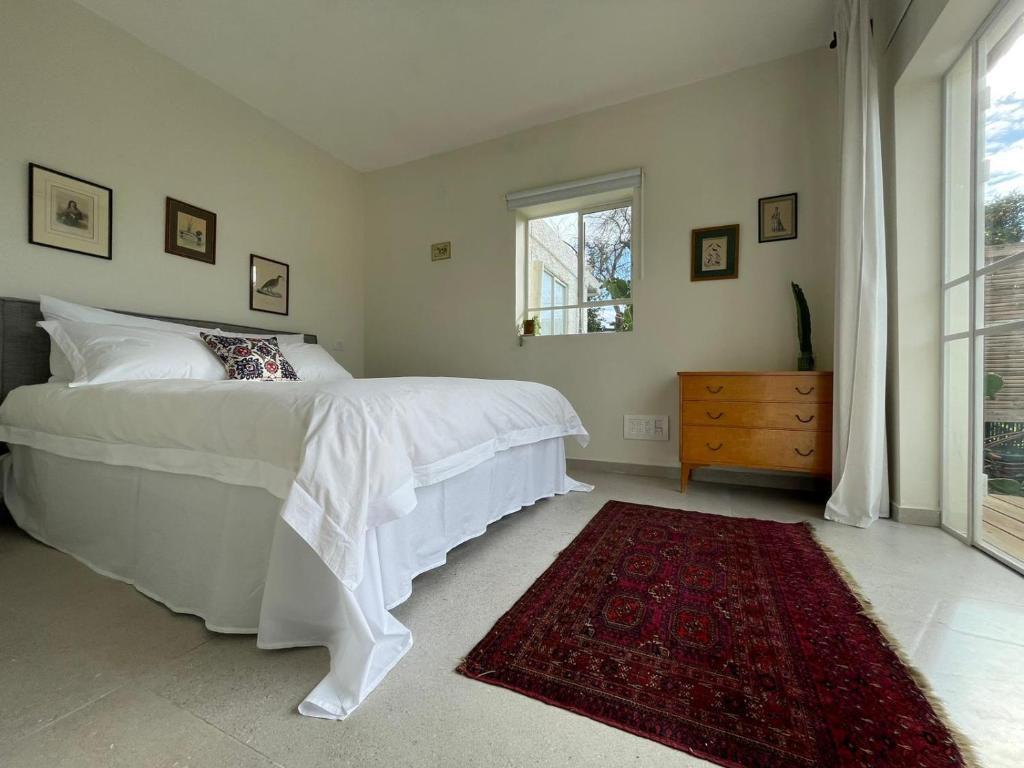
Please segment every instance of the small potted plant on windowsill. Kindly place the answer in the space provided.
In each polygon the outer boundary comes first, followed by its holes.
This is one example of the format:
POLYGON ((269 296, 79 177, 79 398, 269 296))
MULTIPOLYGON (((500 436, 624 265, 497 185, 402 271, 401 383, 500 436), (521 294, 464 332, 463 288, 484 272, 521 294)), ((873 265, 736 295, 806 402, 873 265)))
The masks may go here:
POLYGON ((540 334, 540 318, 526 318, 517 328, 517 333, 519 340, 519 345, 523 346, 523 338, 526 336, 535 336, 540 334))

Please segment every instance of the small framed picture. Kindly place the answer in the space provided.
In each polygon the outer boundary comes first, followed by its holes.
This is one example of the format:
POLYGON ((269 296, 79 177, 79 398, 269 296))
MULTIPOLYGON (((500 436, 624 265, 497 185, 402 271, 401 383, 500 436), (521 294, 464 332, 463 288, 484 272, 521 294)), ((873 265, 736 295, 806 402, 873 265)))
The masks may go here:
POLYGON ((691 281, 738 278, 738 256, 739 224, 733 224, 692 230, 691 281))
POLYGON ((434 261, 446 260, 452 258, 451 243, 452 242, 448 241, 447 242, 435 243, 431 245, 431 260, 434 261))
POLYGON ((216 262, 216 234, 217 219, 216 214, 169 197, 166 199, 165 216, 165 252, 212 264, 216 262))
POLYGON ((783 240, 796 239, 798 235, 797 231, 798 197, 796 192, 772 197, 760 198, 758 202, 759 212, 758 218, 759 226, 759 243, 783 240))
POLYGON ((290 270, 288 264, 256 255, 250 254, 250 309, 253 310, 283 315, 289 315, 290 270))
POLYGON ((110 260, 112 256, 112 189, 93 182, 30 163, 29 168, 29 242, 35 244, 110 260))

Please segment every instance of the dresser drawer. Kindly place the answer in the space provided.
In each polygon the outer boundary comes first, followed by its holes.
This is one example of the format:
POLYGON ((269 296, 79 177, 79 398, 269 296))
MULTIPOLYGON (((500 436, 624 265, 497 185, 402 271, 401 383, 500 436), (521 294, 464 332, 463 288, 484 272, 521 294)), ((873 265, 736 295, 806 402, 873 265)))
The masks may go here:
POLYGON ((682 432, 681 454, 683 463, 697 465, 730 465, 799 470, 825 474, 831 472, 831 433, 774 429, 752 429, 733 427, 687 426, 682 432))
POLYGON ((681 400, 724 401, 828 402, 832 401, 832 377, 830 373, 765 375, 761 374, 688 374, 681 376, 681 400))
POLYGON ((732 401, 711 402, 694 400, 682 402, 681 423, 685 425, 728 427, 769 428, 817 431, 832 431, 832 409, 830 404, 813 402, 803 403, 732 401))

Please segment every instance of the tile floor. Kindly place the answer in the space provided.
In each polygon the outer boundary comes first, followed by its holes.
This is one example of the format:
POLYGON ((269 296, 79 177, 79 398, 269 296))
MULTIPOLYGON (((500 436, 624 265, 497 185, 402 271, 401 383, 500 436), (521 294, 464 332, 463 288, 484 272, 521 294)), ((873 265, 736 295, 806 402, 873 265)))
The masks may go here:
POLYGON ((324 649, 257 651, 253 637, 213 635, 194 617, 175 614, 126 585, 105 578, 10 527, 0 527, 0 764, 7 768, 73 766, 275 766, 313 768, 320 766, 698 766, 706 762, 519 695, 455 675, 453 667, 609 498, 732 515, 814 522, 823 541, 837 552, 910 657, 945 702, 955 722, 973 739, 986 768, 1017 768, 1024 763, 1024 578, 937 530, 882 521, 865 532, 821 521, 821 502, 785 492, 694 482, 683 498, 672 481, 616 475, 576 473, 597 490, 542 502, 492 526, 487 534, 454 550, 446 566, 417 578, 412 598, 394 613, 413 630, 417 644, 350 720, 334 723, 299 717, 295 705, 321 677, 328 662, 324 649))

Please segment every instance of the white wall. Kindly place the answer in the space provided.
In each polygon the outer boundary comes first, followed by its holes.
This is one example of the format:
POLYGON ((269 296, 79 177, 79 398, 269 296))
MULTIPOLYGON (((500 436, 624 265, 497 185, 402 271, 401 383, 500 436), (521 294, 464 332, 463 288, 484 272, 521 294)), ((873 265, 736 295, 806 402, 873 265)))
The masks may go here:
MULTIPOLYGON (((912 0, 871 0, 870 5, 871 16, 874 24, 874 35, 876 43, 883 48, 887 47, 904 18, 912 4, 912 0)), ((920 0, 924 4, 931 3, 933 0, 920 0)))
POLYGON ((367 301, 366 327, 367 371, 370 375, 454 375, 531 379, 556 386, 574 403, 594 438, 588 450, 570 446, 571 455, 598 460, 671 466, 677 464, 677 370, 783 370, 795 368, 797 349, 791 280, 803 285, 811 307, 819 368, 829 369, 832 359, 834 249, 838 151, 834 54, 821 49, 369 175, 366 179, 367 301), (636 330, 631 334, 527 339, 521 348, 515 338, 515 222, 503 203, 505 192, 636 166, 646 169, 643 275, 635 284, 636 330), (739 279, 693 283, 689 280, 691 228, 739 222, 741 226, 739 279), (799 240, 757 244, 757 197, 795 191, 800 195, 799 240), (623 413, 670 414, 670 442, 623 441, 623 413), (431 263, 429 244, 451 239, 453 259, 431 263))
POLYGON ((0 295, 36 298, 41 292, 106 307, 318 333, 323 344, 356 374, 362 372, 364 272, 361 178, 355 172, 219 89, 68 0, 4 0, 0 5, 0 295), (31 161, 114 188, 114 259, 109 262, 27 243, 27 165, 31 161), (218 216, 217 264, 212 266, 163 252, 164 202, 167 195, 216 212, 218 216), (288 317, 248 311, 247 271, 250 251, 291 264, 291 313, 288 317))

